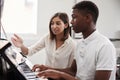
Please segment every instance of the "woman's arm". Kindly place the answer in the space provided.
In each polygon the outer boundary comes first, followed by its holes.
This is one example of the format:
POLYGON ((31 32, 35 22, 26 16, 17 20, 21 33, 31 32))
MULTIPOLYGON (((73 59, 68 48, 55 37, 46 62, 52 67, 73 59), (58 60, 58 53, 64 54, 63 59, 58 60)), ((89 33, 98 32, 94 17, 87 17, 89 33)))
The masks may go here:
POLYGON ((20 48, 23 54, 26 55, 28 54, 28 48, 24 46, 22 38, 15 34, 14 33, 14 37, 11 38, 12 43, 17 47, 20 48))

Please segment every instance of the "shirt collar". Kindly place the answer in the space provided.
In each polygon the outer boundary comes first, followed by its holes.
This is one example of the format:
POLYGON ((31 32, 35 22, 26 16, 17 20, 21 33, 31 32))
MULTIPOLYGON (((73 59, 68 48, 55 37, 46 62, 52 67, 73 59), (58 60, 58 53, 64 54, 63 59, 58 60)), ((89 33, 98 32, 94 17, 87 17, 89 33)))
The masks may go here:
POLYGON ((67 44, 69 44, 71 36, 70 38, 70 34, 67 39, 66 39, 64 43, 67 44))
POLYGON ((97 37, 98 37, 99 32, 96 30, 92 33, 92 34, 87 37, 88 38, 83 39, 83 43, 87 44, 93 40, 97 37))

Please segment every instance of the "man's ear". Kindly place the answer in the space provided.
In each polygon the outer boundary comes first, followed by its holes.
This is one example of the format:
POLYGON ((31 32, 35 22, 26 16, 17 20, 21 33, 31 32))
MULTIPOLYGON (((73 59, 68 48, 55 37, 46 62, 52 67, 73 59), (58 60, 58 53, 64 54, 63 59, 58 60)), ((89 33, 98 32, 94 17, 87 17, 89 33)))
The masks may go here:
POLYGON ((93 19, 91 14, 86 14, 86 18, 85 16, 86 22, 91 22, 93 19))

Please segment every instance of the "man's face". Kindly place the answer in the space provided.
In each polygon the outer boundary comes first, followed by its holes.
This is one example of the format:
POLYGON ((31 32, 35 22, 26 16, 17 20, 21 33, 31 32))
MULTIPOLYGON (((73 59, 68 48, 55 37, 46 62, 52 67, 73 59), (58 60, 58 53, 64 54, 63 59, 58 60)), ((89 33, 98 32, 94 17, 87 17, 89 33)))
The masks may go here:
POLYGON ((75 9, 73 9, 72 18, 71 23, 73 27, 74 32, 77 33, 83 32, 85 28, 85 16, 83 16, 79 10, 75 9))

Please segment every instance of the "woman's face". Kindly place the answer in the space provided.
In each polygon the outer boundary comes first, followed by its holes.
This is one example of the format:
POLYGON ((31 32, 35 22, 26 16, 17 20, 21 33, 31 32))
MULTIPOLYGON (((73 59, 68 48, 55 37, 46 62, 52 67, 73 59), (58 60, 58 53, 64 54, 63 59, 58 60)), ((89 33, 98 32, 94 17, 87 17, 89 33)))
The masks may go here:
POLYGON ((64 23, 59 17, 56 17, 52 19, 51 24, 51 29, 53 33, 53 34, 57 35, 62 34, 64 33, 64 29, 67 28, 67 25, 65 24, 64 23))
POLYGON ((86 28, 85 24, 86 25, 87 24, 85 20, 87 20, 84 18, 86 17, 82 15, 81 12, 76 9, 74 9, 72 14, 72 18, 71 23, 73 27, 74 32, 79 33, 79 32, 83 32, 86 28))

